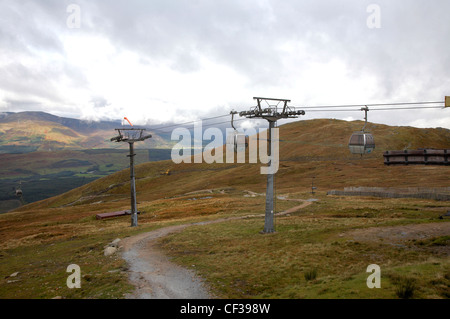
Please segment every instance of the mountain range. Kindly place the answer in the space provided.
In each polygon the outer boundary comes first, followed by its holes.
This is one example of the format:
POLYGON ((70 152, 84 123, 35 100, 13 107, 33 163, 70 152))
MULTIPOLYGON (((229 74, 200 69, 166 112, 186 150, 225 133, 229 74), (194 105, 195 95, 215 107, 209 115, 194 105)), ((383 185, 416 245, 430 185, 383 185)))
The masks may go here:
MULTIPOLYGON (((119 147, 126 148, 126 145, 120 146, 110 140, 116 133, 113 129, 122 127, 120 121, 90 121, 61 117, 43 112, 7 112, 0 114, 0 153, 27 153, 35 151, 73 150, 97 148, 115 148, 119 147)), ((171 144, 167 137, 161 137, 161 135, 150 132, 152 135, 150 142, 152 148, 168 148, 171 144)))

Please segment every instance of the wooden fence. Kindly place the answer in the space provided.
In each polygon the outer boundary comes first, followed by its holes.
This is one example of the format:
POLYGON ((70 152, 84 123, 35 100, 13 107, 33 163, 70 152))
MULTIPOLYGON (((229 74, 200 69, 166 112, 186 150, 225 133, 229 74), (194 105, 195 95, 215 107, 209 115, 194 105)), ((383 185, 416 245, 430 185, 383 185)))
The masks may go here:
POLYGON ((408 165, 412 164, 433 165, 450 165, 450 149, 421 149, 417 150, 391 151, 384 152, 384 165, 408 165))
POLYGON ((372 187, 347 187, 343 191, 337 190, 332 190, 327 192, 327 195, 350 196, 369 196, 387 198, 414 198, 431 199, 443 201, 450 201, 450 187, 436 188, 413 187, 409 188, 394 188, 372 187))

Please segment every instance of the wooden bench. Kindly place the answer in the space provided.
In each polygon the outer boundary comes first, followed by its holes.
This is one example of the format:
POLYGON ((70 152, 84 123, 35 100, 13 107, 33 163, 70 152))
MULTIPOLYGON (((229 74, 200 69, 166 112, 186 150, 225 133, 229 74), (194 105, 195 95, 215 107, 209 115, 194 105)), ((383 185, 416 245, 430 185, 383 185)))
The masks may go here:
MULTIPOLYGON (((127 215, 131 215, 131 211, 129 210, 123 210, 125 211, 120 211, 104 213, 97 214, 96 217, 97 220, 108 218, 110 218, 122 216, 127 215)), ((139 210, 137 213, 140 214, 139 210)))

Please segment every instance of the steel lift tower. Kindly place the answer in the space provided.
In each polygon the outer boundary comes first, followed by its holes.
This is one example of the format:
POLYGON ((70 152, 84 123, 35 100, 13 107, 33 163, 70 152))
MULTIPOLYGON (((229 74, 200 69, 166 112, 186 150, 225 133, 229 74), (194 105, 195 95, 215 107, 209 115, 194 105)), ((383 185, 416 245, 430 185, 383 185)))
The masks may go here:
MULTIPOLYGON (((277 120, 282 119, 296 118, 300 115, 305 115, 305 111, 301 110, 295 110, 295 108, 287 106, 287 104, 292 101, 285 99, 265 98, 259 97, 252 98, 257 101, 257 105, 248 111, 239 112, 239 115, 249 118, 259 118, 267 120, 269 123, 268 140, 268 146, 267 144, 269 159, 269 166, 271 166, 273 161, 272 146, 273 130, 276 126, 277 120)), ((271 233, 275 232, 274 225, 274 191, 275 173, 268 172, 267 177, 266 200, 265 217, 265 224, 262 233, 271 233)))
POLYGON ((130 171, 131 193, 131 227, 134 227, 138 225, 137 211, 136 196, 135 179, 134 166, 134 156, 137 154, 134 154, 134 142, 142 141, 152 137, 151 135, 143 135, 145 129, 141 128, 122 128, 118 129, 114 129, 118 131, 119 135, 115 137, 111 138, 111 141, 122 142, 128 142, 129 146, 130 154, 126 156, 130 157, 130 171))

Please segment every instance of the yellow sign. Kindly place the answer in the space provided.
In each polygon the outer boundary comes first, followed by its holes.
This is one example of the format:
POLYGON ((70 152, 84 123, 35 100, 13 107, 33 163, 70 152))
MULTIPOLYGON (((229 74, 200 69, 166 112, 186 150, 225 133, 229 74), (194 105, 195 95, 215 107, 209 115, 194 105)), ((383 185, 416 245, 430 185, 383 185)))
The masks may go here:
POLYGON ((445 99, 445 107, 450 107, 450 96, 446 96, 445 99))

